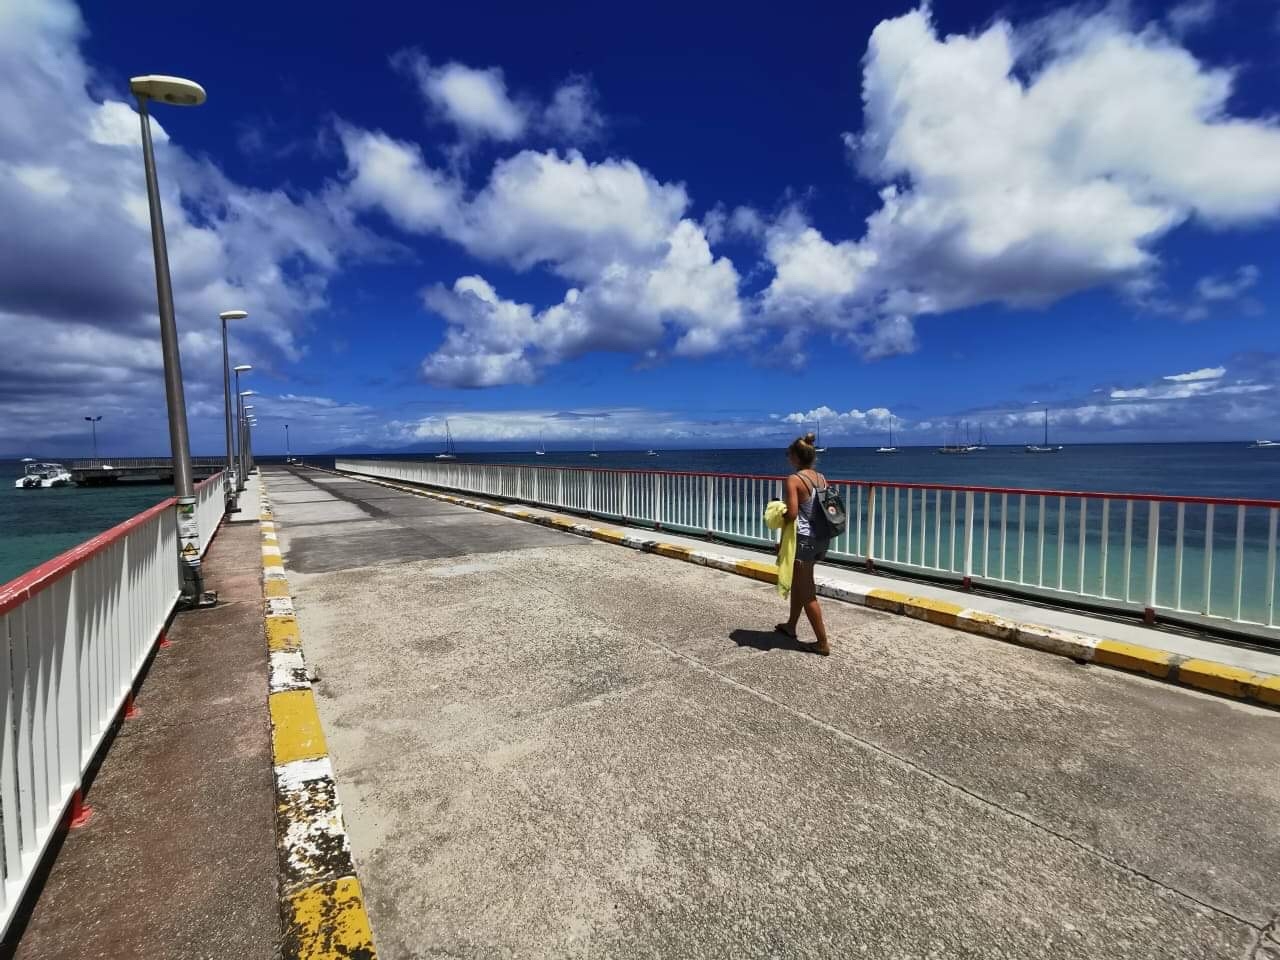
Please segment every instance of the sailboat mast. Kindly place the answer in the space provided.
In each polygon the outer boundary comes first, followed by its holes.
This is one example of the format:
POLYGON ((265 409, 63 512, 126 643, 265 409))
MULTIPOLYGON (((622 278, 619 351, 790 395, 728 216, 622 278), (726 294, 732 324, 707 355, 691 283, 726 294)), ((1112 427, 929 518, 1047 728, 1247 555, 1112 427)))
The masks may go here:
POLYGON ((1044 446, 1048 447, 1048 416, 1049 412, 1047 406, 1044 412, 1044 446))

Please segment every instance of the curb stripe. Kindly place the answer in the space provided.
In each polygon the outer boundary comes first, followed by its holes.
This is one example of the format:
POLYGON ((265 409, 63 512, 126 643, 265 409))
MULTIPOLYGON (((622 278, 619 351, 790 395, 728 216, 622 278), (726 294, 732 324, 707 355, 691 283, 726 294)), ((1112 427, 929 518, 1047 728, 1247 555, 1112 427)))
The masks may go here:
POLYGON ((283 924, 281 960, 376 960, 371 928, 352 858, 332 768, 305 660, 297 621, 264 484, 260 486, 265 640, 269 651, 268 706, 271 720, 281 912, 283 924))
MULTIPOLYGON (((1014 621, 945 601, 911 596, 897 591, 836 583, 819 577, 814 580, 820 596, 927 621, 936 624, 1087 663, 1094 663, 1121 671, 1141 673, 1174 683, 1260 704, 1280 707, 1280 676, 1256 673, 1212 661, 1186 658, 1154 648, 1081 634, 1033 623, 1014 621)), ((776 565, 758 561, 738 559, 639 537, 615 528, 600 527, 559 517, 535 515, 524 508, 504 507, 362 475, 315 467, 311 469, 481 511, 503 515, 587 537, 772 583, 776 582, 776 565)))

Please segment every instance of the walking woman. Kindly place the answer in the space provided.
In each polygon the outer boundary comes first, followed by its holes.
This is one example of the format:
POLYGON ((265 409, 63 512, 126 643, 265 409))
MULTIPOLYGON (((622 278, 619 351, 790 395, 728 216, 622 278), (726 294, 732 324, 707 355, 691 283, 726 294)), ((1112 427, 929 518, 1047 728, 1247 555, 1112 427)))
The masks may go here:
POLYGON ((816 458, 816 435, 811 432, 793 441, 787 449, 788 459, 795 472, 787 478, 785 488, 786 522, 795 524, 796 548, 790 596, 790 616, 786 623, 777 625, 776 630, 793 639, 797 639, 796 630, 802 611, 807 618, 817 638, 815 643, 801 643, 802 647, 824 656, 829 655, 830 650, 821 608, 817 597, 814 575, 815 562, 825 559, 829 541, 819 532, 826 529, 815 522, 815 513, 821 509, 816 493, 827 486, 827 480, 813 468, 816 458))

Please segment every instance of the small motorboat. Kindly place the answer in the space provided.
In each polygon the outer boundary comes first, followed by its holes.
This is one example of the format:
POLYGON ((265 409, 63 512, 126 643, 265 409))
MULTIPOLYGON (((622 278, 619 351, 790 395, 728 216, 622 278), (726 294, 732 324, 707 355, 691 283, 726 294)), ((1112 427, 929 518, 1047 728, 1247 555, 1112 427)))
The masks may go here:
POLYGON ((1249 449, 1257 449, 1280 448, 1280 441, 1260 439, 1255 441, 1249 445, 1249 449))
POLYGON ((646 455, 652 457, 656 457, 659 455, 657 451, 653 449, 646 450, 646 455))
POLYGON ((15 489, 45 489, 72 485, 74 481, 72 475, 62 464, 50 462, 38 462, 26 460, 23 476, 15 480, 15 489))

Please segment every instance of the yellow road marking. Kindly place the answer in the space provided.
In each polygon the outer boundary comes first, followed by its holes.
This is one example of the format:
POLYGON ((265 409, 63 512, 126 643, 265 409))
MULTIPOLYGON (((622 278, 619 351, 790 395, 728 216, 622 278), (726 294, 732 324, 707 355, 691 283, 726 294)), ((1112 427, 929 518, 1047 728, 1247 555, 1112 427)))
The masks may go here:
POLYGON ((314 885, 294 893, 287 899, 286 912, 284 955, 301 960, 375 960, 376 955, 370 926, 359 882, 355 877, 344 877, 337 880, 314 885))
POLYGON ((327 749, 312 691, 308 689, 270 694, 269 702, 272 725, 274 763, 278 766, 295 760, 314 759, 325 756, 327 749))
POLYGON ((1134 644, 1111 640, 1101 640, 1095 648, 1093 662, 1133 671, 1142 672, 1158 678, 1167 678, 1171 670, 1172 655, 1166 652, 1134 644))
POLYGON ((1230 696, 1241 698, 1250 696, 1262 678, 1246 670, 1206 660, 1192 659, 1179 664, 1178 679, 1187 684, 1230 696))
POLYGON ((264 585, 264 596, 268 598, 287 598, 291 596, 289 586, 287 580, 279 579, 266 581, 264 585))
POLYGON ((301 648, 301 640, 296 617, 266 617, 266 633, 269 651, 276 652, 301 648))

